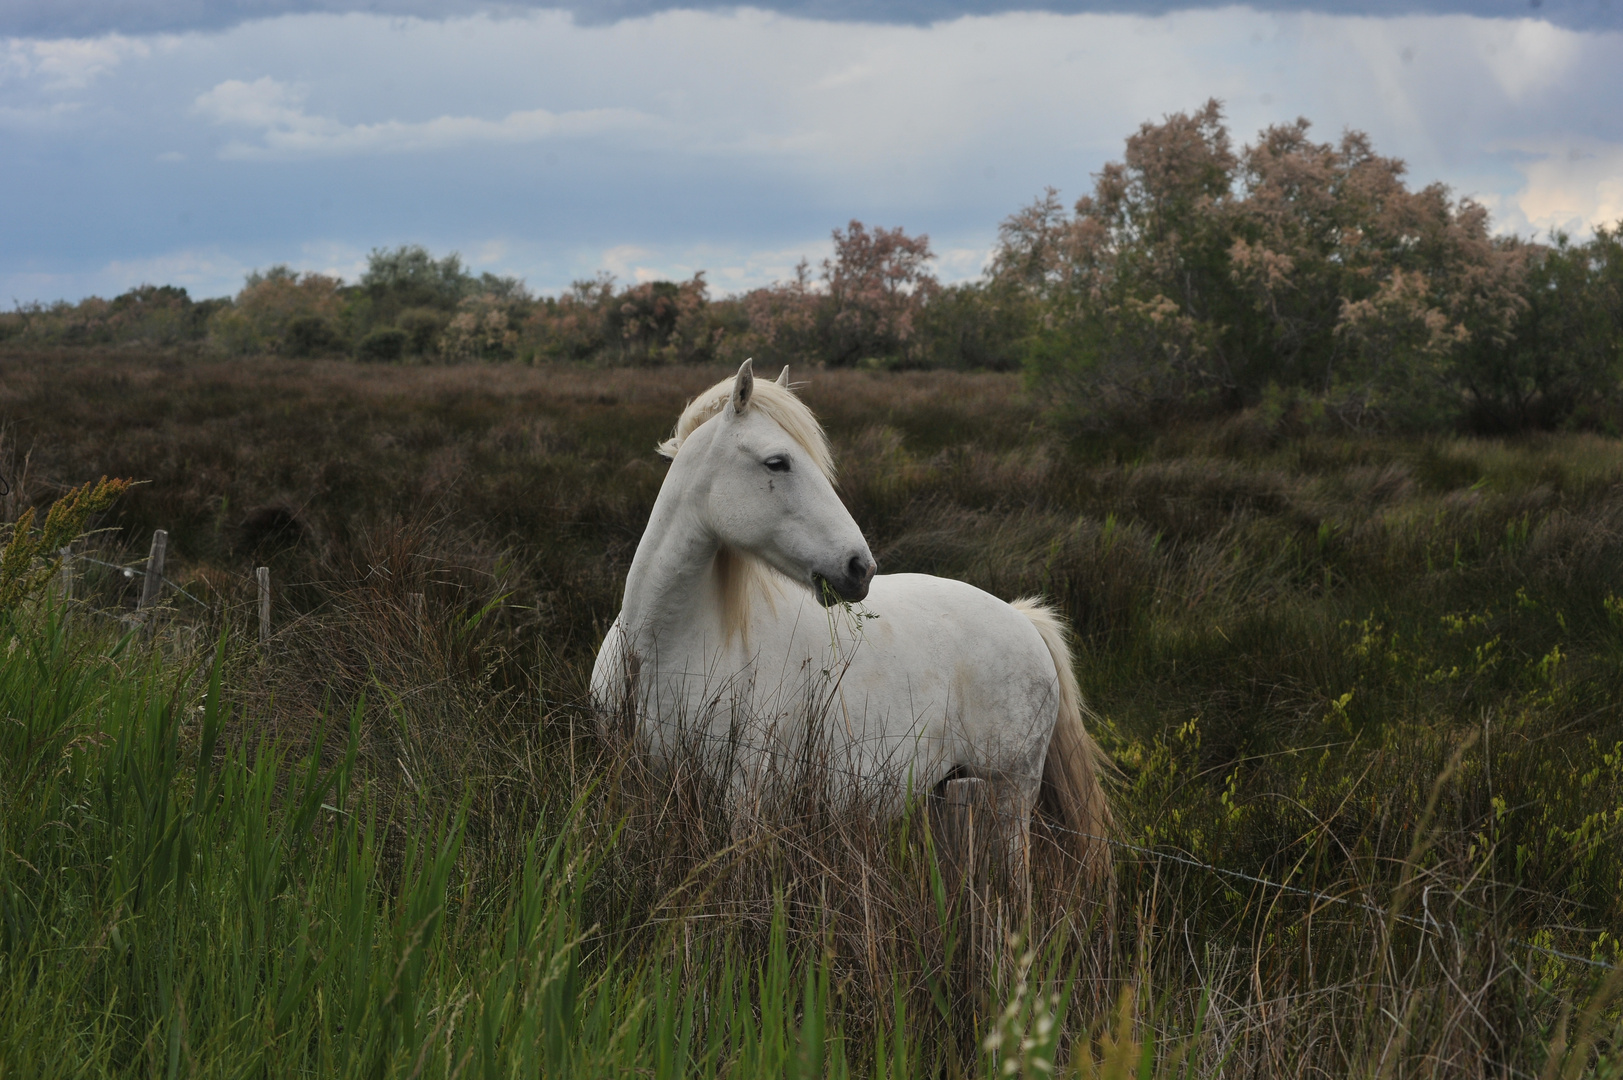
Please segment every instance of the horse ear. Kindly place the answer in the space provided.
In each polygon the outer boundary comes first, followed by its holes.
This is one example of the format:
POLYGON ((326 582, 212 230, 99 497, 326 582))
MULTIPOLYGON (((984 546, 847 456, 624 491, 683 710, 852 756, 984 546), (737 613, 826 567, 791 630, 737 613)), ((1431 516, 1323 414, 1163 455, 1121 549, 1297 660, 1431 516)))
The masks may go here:
POLYGON ((789 368, 786 364, 776 380, 776 384, 786 389, 790 388, 789 377, 789 368))
POLYGON ((753 388, 754 380, 752 368, 752 359, 746 359, 742 364, 737 374, 731 396, 731 403, 734 413, 741 413, 747 409, 753 396, 753 388))

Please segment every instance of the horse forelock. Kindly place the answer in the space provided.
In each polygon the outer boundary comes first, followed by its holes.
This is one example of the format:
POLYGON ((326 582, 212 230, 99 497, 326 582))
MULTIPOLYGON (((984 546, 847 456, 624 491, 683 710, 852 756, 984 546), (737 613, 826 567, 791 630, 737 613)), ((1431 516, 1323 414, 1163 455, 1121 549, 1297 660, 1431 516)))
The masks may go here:
MULTIPOLYGON (((789 389, 767 379, 755 379, 749 408, 757 409, 780 426, 808 455, 819 470, 832 482, 835 474, 832 456, 824 430, 808 407, 789 389)), ((730 401, 734 380, 728 377, 690 401, 679 418, 672 436, 656 447, 660 454, 673 461, 690 434, 701 425, 719 413, 730 401)))

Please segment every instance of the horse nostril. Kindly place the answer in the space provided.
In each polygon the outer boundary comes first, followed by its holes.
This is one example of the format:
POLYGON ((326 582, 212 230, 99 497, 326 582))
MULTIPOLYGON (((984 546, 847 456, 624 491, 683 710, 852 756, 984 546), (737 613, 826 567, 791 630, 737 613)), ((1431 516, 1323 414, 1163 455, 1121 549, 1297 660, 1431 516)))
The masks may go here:
POLYGON ((866 582, 872 575, 874 567, 867 559, 859 555, 853 555, 848 562, 847 573, 852 582, 866 582))

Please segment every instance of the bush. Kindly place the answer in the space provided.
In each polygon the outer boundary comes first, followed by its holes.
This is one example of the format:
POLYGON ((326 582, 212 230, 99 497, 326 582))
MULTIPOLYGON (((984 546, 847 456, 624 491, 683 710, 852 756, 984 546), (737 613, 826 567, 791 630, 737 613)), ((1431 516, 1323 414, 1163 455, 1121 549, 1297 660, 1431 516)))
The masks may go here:
POLYGON ((402 358, 410 337, 405 330, 394 328, 384 328, 373 331, 360 341, 356 348, 356 356, 359 360, 373 362, 395 362, 402 358))
MULTIPOLYGON (((833 230, 834 258, 823 260, 819 281, 811 281, 809 265, 802 259, 792 280, 753 290, 734 301, 745 325, 721 350, 728 360, 752 355, 767 362, 893 368, 935 366, 927 330, 931 308, 942 289, 927 265, 933 258, 927 235, 910 236, 901 228, 868 227, 853 219, 844 230, 833 230)), ((939 344, 956 359, 955 347, 985 328, 962 325, 965 314, 980 315, 983 311, 962 303, 965 293, 954 293, 936 323, 939 344)))
MULTIPOLYGON (((618 289, 609 275, 575 282, 569 291, 558 298, 543 298, 530 304, 527 311, 517 302, 505 302, 504 310, 512 311, 522 342, 517 351, 526 357, 559 360, 583 360, 636 365, 707 362, 717 357, 722 341, 734 335, 746 321, 735 301, 713 306, 702 271, 687 281, 653 281, 618 289)), ((452 328, 459 340, 466 336, 466 320, 461 313, 452 328)))
POLYGON ((605 337, 618 344, 619 362, 643 364, 656 363, 702 362, 712 358, 720 333, 708 317, 707 286, 702 271, 686 282, 654 281, 627 288, 605 310, 605 337))
POLYGON ((459 255, 454 253, 438 261, 421 245, 403 245, 395 250, 375 249, 370 252, 367 269, 360 281, 361 288, 376 297, 387 297, 397 306, 420 306, 453 309, 462 299, 476 291, 476 280, 464 270, 459 255))
POLYGON ((318 315, 301 315, 291 320, 288 324, 281 343, 285 355, 296 357, 308 357, 332 354, 342 350, 342 342, 336 330, 328 319, 318 315))
POLYGON ((1033 313, 1030 303, 1021 292, 978 281, 943 287, 923 305, 918 321, 918 347, 915 364, 920 367, 1002 371, 1019 369, 1033 313))
POLYGON ((727 356, 728 361, 740 361, 748 355, 768 364, 801 364, 816 363, 823 359, 817 328, 819 306, 822 298, 812 287, 807 261, 801 259, 791 280, 752 290, 734 301, 747 328, 728 343, 727 356))
POLYGON ((1588 407, 1599 406, 1601 411, 1618 397, 1618 380, 1623 374, 1620 334, 1623 324, 1623 228, 1599 228, 1590 243, 1575 244, 1565 235, 1555 234, 1550 245, 1532 247, 1522 295, 1525 307, 1508 342, 1473 342, 1459 373, 1470 399, 1469 422, 1477 431, 1498 432, 1556 426, 1588 407))
POLYGON ((549 360, 585 361, 600 355, 608 346, 606 334, 606 313, 615 298, 614 279, 606 274, 592 279, 574 281, 567 292, 555 298, 544 297, 532 307, 523 324, 523 336, 532 355, 549 360))
POLYGON ((10 340, 20 344, 81 345, 138 345, 177 346, 201 340, 205 336, 210 318, 230 300, 193 301, 183 287, 142 285, 129 290, 110 301, 92 295, 75 304, 61 301, 48 305, 37 304, 18 305, 12 312, 0 315, 0 341, 10 340))
POLYGON ((513 359, 519 338, 515 325, 513 305, 503 302, 495 296, 481 294, 468 297, 459 305, 457 313, 450 321, 441 339, 441 352, 445 359, 455 362, 475 360, 488 361, 513 359))
POLYGON ((343 310, 342 281, 312 272, 301 275, 285 266, 275 266, 264 272, 251 272, 233 304, 216 312, 209 324, 209 340, 217 350, 237 356, 276 346, 292 355, 313 355, 317 353, 344 351, 335 326, 343 310), (292 328, 295 321, 304 321, 296 334, 292 328))
POLYGON ((463 302, 476 297, 492 297, 505 304, 526 303, 531 299, 521 280, 487 273, 475 276, 466 270, 456 252, 437 260, 421 245, 403 245, 393 250, 375 249, 369 254, 368 267, 356 288, 357 300, 365 299, 363 326, 400 325, 400 319, 409 311, 434 311, 440 319, 426 341, 419 341, 412 350, 424 356, 435 351, 440 333, 463 302))
POLYGON ((402 312, 396 321, 396 326, 407 335, 406 348, 409 353, 420 356, 434 355, 438 350, 440 338, 450 321, 448 314, 432 308, 411 308, 402 312))

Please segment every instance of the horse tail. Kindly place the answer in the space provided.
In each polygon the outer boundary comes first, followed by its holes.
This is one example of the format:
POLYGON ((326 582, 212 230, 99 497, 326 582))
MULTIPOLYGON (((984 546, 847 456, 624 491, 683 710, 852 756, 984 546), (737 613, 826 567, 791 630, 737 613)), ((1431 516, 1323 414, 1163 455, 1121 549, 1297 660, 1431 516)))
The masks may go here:
POLYGON ((1064 622, 1051 607, 1033 598, 1017 600, 1011 605, 1029 619, 1047 647, 1055 667, 1059 685, 1058 714, 1044 763, 1039 805, 1062 826, 1061 847, 1079 861, 1084 879, 1093 886, 1108 886, 1112 876, 1112 858, 1109 842, 1114 824, 1101 777, 1110 766, 1101 749, 1085 729, 1083 719, 1085 709, 1074 670, 1064 622))

